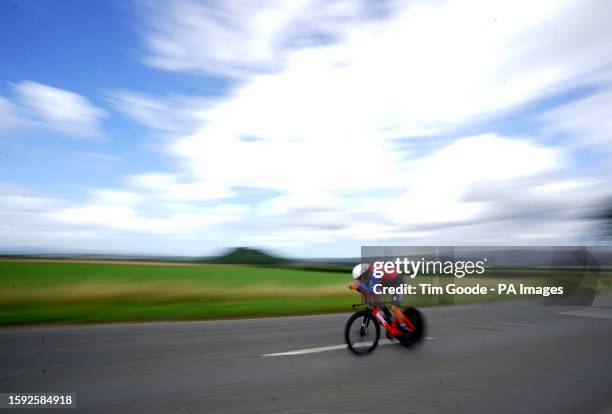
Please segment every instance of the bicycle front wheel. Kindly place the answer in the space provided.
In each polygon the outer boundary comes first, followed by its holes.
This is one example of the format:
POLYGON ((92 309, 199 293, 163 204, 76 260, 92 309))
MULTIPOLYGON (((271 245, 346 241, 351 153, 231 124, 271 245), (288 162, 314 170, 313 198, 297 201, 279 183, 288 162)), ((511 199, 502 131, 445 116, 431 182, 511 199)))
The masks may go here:
POLYGON ((365 355, 373 351, 378 344, 380 336, 380 325, 376 319, 369 310, 362 310, 352 315, 347 322, 345 329, 345 339, 348 346, 349 350, 358 355, 365 355))

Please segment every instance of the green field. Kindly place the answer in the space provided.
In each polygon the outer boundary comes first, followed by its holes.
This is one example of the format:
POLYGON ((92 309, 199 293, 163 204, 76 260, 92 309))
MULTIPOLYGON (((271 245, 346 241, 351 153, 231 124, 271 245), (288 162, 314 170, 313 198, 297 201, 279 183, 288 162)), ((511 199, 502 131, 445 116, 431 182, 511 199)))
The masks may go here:
POLYGON ((33 261, 29 262, 1 261, 0 266, 0 325, 34 323, 196 319, 238 317, 344 311, 349 310, 352 303, 358 302, 357 295, 345 288, 351 275, 332 272, 221 265, 188 265, 54 262, 33 261))
MULTIPOLYGON (((360 296, 345 286, 352 280, 349 273, 315 270, 255 267, 234 265, 207 265, 57 261, 7 261, 0 261, 0 325, 118 321, 175 320, 247 317, 335 312, 350 312, 352 303, 360 303, 360 296)), ((469 284, 477 282, 486 284, 497 282, 494 278, 452 279, 454 283, 469 284)), ((488 296, 455 296, 454 301, 496 300, 500 297, 488 296)), ((433 302, 431 297, 411 296, 408 301, 415 306, 424 306, 433 302)), ((518 276, 533 285, 535 279, 525 279, 523 274, 518 276)))

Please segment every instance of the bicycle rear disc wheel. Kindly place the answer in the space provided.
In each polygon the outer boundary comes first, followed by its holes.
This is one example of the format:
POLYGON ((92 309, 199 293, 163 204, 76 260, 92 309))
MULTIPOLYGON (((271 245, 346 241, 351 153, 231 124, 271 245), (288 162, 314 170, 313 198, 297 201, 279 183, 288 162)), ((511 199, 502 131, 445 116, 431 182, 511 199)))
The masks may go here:
POLYGON ((421 342, 424 337, 425 333, 425 320, 421 312, 416 309, 417 308, 408 307, 403 309, 403 313, 409 320, 416 329, 412 332, 405 332, 398 338, 401 344, 406 347, 411 347, 421 342))
POLYGON ((380 325, 374 316, 369 311, 363 310, 352 315, 347 322, 345 329, 345 339, 350 351, 358 355, 364 355, 368 354, 374 350, 378 344, 380 336, 380 325))

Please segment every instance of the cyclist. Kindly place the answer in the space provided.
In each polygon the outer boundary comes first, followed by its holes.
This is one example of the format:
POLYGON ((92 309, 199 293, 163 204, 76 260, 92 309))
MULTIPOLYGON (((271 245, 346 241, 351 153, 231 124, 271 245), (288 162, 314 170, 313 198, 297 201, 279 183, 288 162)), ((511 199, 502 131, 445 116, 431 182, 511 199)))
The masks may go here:
MULTIPOLYGON (((373 285, 378 282, 371 275, 373 269, 371 265, 367 263, 362 263, 354 266, 352 273, 354 281, 355 282, 349 283, 348 288, 359 292, 369 300, 374 297, 373 285)), ((399 322, 399 326, 403 329, 407 328, 407 318, 401 310, 401 306, 402 294, 396 294, 392 296, 392 302, 389 308, 393 315, 396 322, 399 322)), ((392 272, 385 272, 383 276, 377 280, 385 282, 390 282, 394 284, 401 282, 401 277, 394 271, 392 272)))

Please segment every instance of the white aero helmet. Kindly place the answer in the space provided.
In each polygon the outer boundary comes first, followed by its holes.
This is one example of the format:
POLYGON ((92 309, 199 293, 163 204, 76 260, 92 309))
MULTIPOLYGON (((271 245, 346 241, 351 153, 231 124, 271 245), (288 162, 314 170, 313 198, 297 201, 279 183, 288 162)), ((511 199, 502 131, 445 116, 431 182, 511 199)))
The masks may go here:
POLYGON ((358 279, 359 278, 363 275, 367 273, 370 267, 371 266, 367 263, 362 263, 355 266, 352 271, 352 275, 354 279, 358 279))

